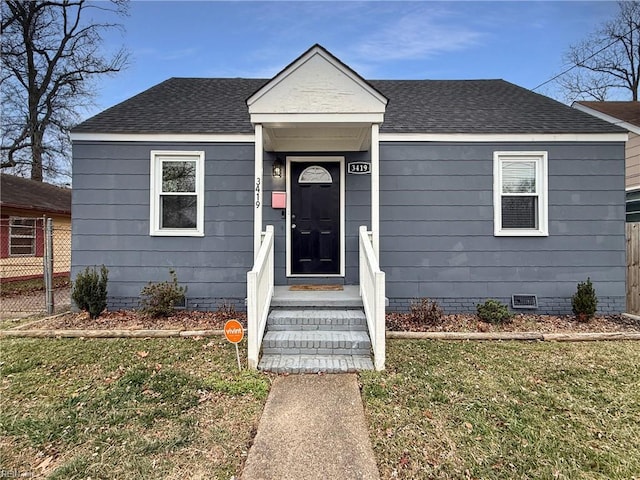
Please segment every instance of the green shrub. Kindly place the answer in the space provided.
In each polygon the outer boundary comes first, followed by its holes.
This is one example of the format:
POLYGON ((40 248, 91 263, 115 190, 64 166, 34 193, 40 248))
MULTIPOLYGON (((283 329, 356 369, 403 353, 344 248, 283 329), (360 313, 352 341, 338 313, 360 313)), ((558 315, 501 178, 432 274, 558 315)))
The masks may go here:
POLYGON ((488 299, 482 304, 477 304, 477 313, 479 318, 484 321, 490 323, 505 323, 511 320, 512 315, 507 306, 496 300, 492 299, 488 299))
POLYGON ((108 270, 103 264, 98 272, 97 267, 87 267, 84 271, 79 273, 73 283, 72 299, 80 309, 89 313, 91 319, 95 319, 106 309, 107 303, 107 294, 108 270))
POLYGON ((432 301, 425 297, 413 300, 410 305, 410 316, 413 321, 430 325, 438 323, 441 319, 443 312, 436 301, 432 301))
POLYGON ((577 291, 572 297, 572 305, 573 313, 581 320, 586 321, 593 317, 597 308, 598 300, 593 285, 588 277, 586 282, 579 282, 577 286, 577 291))
POLYGON ((142 290, 140 294, 141 298, 141 311, 145 314, 154 318, 171 316, 175 311, 175 305, 183 301, 187 288, 178 285, 176 272, 172 269, 168 272, 172 278, 171 282, 167 281, 156 283, 149 282, 142 290))

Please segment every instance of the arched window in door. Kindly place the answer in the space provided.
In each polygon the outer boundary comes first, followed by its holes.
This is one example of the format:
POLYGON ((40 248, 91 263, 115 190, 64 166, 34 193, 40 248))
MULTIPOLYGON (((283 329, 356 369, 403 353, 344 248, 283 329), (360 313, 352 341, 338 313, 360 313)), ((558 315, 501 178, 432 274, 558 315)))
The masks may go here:
POLYGON ((331 174, 324 167, 316 165, 312 165, 304 169, 299 176, 298 183, 302 184, 323 183, 332 183, 333 181, 331 174))

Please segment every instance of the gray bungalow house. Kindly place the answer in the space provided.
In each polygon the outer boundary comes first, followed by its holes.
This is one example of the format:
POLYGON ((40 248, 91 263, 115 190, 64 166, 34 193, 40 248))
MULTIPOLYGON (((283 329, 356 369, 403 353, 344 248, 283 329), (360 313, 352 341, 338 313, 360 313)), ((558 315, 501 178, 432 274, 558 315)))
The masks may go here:
MULTIPOLYGON (((384 311, 406 309, 412 299, 428 296, 449 312, 469 311, 488 298, 496 298, 515 307, 534 307, 538 313, 569 313, 577 283, 590 277, 597 291, 600 312, 622 312, 625 307, 625 130, 597 118, 502 80, 437 81, 423 80, 366 80, 322 47, 316 44, 271 79, 215 78, 172 78, 83 122, 73 130, 73 275, 88 266, 104 264, 109 268, 109 308, 136 307, 141 289, 149 281, 165 281, 171 267, 187 290, 189 308, 214 309, 224 300, 248 311, 249 364, 256 367, 262 350, 262 368, 279 369, 277 355, 291 363, 292 356, 323 355, 330 346, 303 333, 296 334, 295 349, 287 353, 271 334, 279 320, 268 312, 283 304, 295 309, 332 306, 331 293, 313 290, 316 284, 342 285, 356 297, 335 308, 362 307, 365 341, 346 336, 335 353, 351 344, 362 347, 355 357, 373 347, 375 368, 384 368, 384 311), (312 291, 290 292, 289 285, 301 284, 312 291)), ((317 323, 339 324, 344 321, 323 319, 317 323)), ((323 359, 314 368, 323 369, 323 359)))

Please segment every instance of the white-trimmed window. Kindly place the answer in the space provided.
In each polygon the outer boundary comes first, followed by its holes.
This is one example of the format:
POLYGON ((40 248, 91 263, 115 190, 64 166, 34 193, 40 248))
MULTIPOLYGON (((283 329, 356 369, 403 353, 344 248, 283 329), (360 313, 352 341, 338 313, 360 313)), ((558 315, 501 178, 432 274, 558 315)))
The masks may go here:
POLYGON ((494 235, 499 236, 548 236, 548 185, 547 152, 494 152, 494 235))
POLYGON ((10 217, 9 250, 9 255, 12 256, 22 257, 29 256, 36 256, 36 218, 30 218, 10 217))
POLYGON ((150 235, 165 236, 204 236, 204 151, 151 151, 150 188, 151 193, 150 206, 150 235))

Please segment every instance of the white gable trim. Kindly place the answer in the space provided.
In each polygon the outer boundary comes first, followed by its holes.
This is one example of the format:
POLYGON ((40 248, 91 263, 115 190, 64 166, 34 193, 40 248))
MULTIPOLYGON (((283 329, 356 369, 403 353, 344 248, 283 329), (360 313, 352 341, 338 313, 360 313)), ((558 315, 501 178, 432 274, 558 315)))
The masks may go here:
POLYGON ((302 55, 277 75, 246 101, 252 124, 263 124, 267 130, 277 128, 284 125, 307 124, 361 124, 382 123, 388 100, 354 71, 317 44, 302 55))
POLYGON ((463 143, 480 142, 486 143, 503 142, 626 142, 628 134, 624 133, 592 134, 431 134, 409 133, 381 133, 379 137, 380 142, 459 142, 463 143))
POLYGON ((254 134, 132 134, 92 133, 71 133, 71 141, 102 141, 125 142, 169 142, 174 143, 178 142, 185 143, 253 143, 255 138, 254 134))
POLYGON ((256 102, 287 78, 294 72, 304 65, 312 58, 316 56, 320 56, 335 68, 348 77, 355 83, 364 89, 386 107, 388 101, 381 93, 376 90, 351 69, 341 62, 319 45, 315 45, 279 73, 270 81, 248 99, 246 104, 250 107, 256 102))
MULTIPOLYGON (((409 133, 380 133, 379 138, 380 142, 480 142, 484 143, 495 142, 626 142, 629 135, 624 133, 594 134, 431 134, 409 133)), ((185 143, 254 143, 255 139, 254 134, 129 134, 87 133, 71 133, 72 141, 150 142, 185 143)))
POLYGON ((267 126, 283 124, 310 123, 314 123, 318 124, 325 123, 336 123, 340 124, 357 123, 362 124, 383 123, 384 113, 255 113, 250 116, 253 124, 261 123, 267 126))

